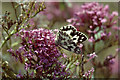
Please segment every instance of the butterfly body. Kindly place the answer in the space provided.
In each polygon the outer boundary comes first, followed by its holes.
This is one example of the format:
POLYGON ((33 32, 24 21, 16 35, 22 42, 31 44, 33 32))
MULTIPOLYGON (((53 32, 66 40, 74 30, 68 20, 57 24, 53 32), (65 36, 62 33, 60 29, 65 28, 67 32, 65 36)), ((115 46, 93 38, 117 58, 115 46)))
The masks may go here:
POLYGON ((66 25, 68 26, 64 26, 60 28, 59 32, 58 32, 55 40, 55 44, 58 45, 63 48, 67 50, 75 53, 80 54, 81 52, 80 48, 76 45, 80 43, 81 43, 87 39, 86 35, 82 33, 77 31, 75 27, 71 25, 66 25))

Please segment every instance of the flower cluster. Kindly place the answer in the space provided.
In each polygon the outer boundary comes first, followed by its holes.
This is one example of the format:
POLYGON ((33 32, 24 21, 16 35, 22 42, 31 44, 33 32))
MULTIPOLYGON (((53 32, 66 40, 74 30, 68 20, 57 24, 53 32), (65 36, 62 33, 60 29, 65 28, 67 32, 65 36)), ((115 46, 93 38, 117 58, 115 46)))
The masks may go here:
POLYGON ((94 72, 94 68, 92 66, 91 70, 89 70, 86 72, 84 72, 86 73, 82 76, 89 79, 92 78, 93 72, 94 72))
POLYGON ((24 30, 20 31, 20 35, 19 35, 22 39, 22 47, 21 47, 17 50, 14 52, 13 50, 9 50, 9 52, 11 52, 13 56, 14 56, 18 59, 19 59, 22 64, 24 61, 25 66, 25 70, 28 71, 29 69, 33 69, 35 71, 36 75, 36 77, 41 78, 65 78, 65 77, 67 78, 69 74, 67 70, 66 72, 66 67, 64 66, 63 68, 63 64, 58 60, 62 55, 57 49, 55 45, 55 34, 51 31, 53 30, 49 30, 41 28, 40 29, 36 29, 28 31, 24 30))
MULTIPOLYGON (((119 42, 117 41, 118 39, 118 35, 116 31, 116 30, 120 30, 118 26, 117 28, 117 24, 118 12, 114 11, 111 13, 110 14, 110 9, 108 5, 105 5, 105 6, 96 2, 91 2, 93 3, 85 3, 82 5, 81 6, 79 11, 75 12, 72 18, 68 19, 67 18, 67 22, 68 22, 73 25, 78 29, 76 30, 80 30, 82 32, 86 33, 88 37, 88 41, 90 42, 88 45, 89 47, 85 49, 84 48, 84 44, 82 48, 87 51, 86 49, 89 49, 90 52, 96 52, 97 55, 103 51, 104 51, 105 47, 106 48, 112 47, 110 46, 114 44, 112 43, 119 42), (101 50, 98 46, 100 45, 103 44, 102 46, 103 46, 101 50)), ((102 65, 101 62, 98 62, 94 59, 92 63, 95 67, 99 67, 103 66, 107 67, 111 65, 112 64, 114 64, 114 59, 115 57, 108 56, 103 63, 102 65)), ((87 60, 89 61, 95 57, 98 57, 95 54, 95 53, 89 55, 90 58, 87 60)), ((109 70, 108 67, 107 69, 109 70)), ((88 75, 87 73, 86 75, 88 75)))
POLYGON ((108 55, 104 61, 104 66, 109 66, 115 63, 116 62, 114 62, 115 60, 114 56, 110 55, 109 56, 108 55))
POLYGON ((36 3, 37 2, 23 3, 25 2, 21 3, 23 2, 19 3, 19 4, 15 6, 14 3, 12 3, 15 13, 16 20, 13 20, 10 16, 11 12, 7 12, 6 10, 5 14, 1 17, 3 18, 0 18, 0 25, 2 25, 2 27, 5 33, 3 34, 7 35, 4 37, 6 37, 1 46, 0 47, 1 49, 5 44, 11 37, 12 36, 18 32, 22 29, 31 27, 32 25, 30 27, 29 20, 30 20, 34 17, 40 12, 41 12, 46 8, 44 4, 45 3, 39 3, 37 8, 35 7, 36 3), (19 14, 18 16, 16 11, 18 7, 19 7, 21 11, 20 16, 19 14), (15 27, 12 26, 17 26, 15 27))
POLYGON ((90 3, 86 3, 82 5, 81 6, 80 10, 73 15, 75 16, 71 18, 66 21, 75 26, 76 26, 77 29, 84 32, 88 33, 89 37, 90 37, 88 41, 93 42, 94 42, 98 41, 102 39, 103 40, 107 37, 105 36, 109 37, 111 34, 111 32, 107 32, 105 31, 109 28, 113 28, 117 21, 115 20, 114 19, 115 16, 118 16, 118 13, 115 11, 113 11, 111 15, 109 12, 109 7, 107 4, 105 7, 102 5, 98 3, 94 2, 90 3), (98 36, 96 40, 95 36, 92 35, 97 34, 100 33, 101 35, 99 38, 98 36))
MULTIPOLYGON (((72 3, 67 2, 62 3, 54 2, 45 3, 36 3, 36 0, 35 2, 25 3, 18 3, 18 7, 20 6, 21 10, 21 14, 18 16, 16 15, 16 20, 14 21, 9 17, 10 13, 6 12, 0 24, 2 24, 2 27, 4 31, 3 33, 3 37, 4 37, 4 33, 5 31, 5 39, 2 44, 1 48, 9 40, 11 44, 7 47, 14 47, 12 46, 17 44, 15 43, 14 45, 14 40, 10 41, 11 37, 15 34, 21 38, 21 45, 18 49, 14 50, 11 48, 7 51, 18 61, 22 63, 20 64, 24 64, 24 67, 26 74, 22 74, 18 72, 18 74, 15 73, 6 67, 9 67, 4 65, 2 67, 6 75, 10 76, 12 78, 29 78, 48 79, 53 80, 57 78, 58 79, 75 78, 81 78, 89 80, 90 79, 97 76, 92 73, 99 71, 96 69, 101 68, 101 70, 104 70, 103 75, 105 74, 105 76, 110 77, 110 75, 114 69, 112 68, 116 68, 116 58, 117 54, 116 52, 115 56, 109 55, 105 58, 105 60, 101 62, 101 58, 100 61, 94 58, 100 55, 97 53, 102 53, 101 51, 112 46, 117 43, 118 35, 119 34, 113 33, 111 32, 113 31, 120 30, 120 28, 116 26, 118 14, 115 10, 111 13, 108 5, 103 6, 103 5, 96 2, 88 3, 84 3, 83 5, 79 5, 72 3), (82 52, 83 53, 79 55, 77 54, 65 54, 68 52, 63 49, 62 49, 58 46, 55 45, 55 39, 56 35, 59 30, 58 29, 50 30, 47 29, 53 29, 52 27, 56 22, 61 23, 65 21, 66 19, 71 24, 76 27, 78 31, 84 32, 88 37, 88 41, 90 42, 85 42, 85 46, 84 43, 78 44, 82 52), (86 65, 84 65, 88 62, 92 63, 92 64, 94 68, 91 68, 91 70, 86 71, 86 65), (40 28, 38 30, 38 27, 44 27, 44 25, 46 29, 40 28), (70 19, 69 19, 72 14, 74 16, 70 19), (14 73, 12 77, 11 73, 14 73), (86 55, 88 54, 86 53, 92 53, 90 54, 86 55), (47 17, 47 22, 46 20, 47 17), (15 26, 17 27, 12 27, 15 26), (111 31, 109 30, 112 29, 111 31), (99 48, 100 50, 97 49, 99 48)), ((120 49, 119 48, 115 50, 119 53, 120 49)), ((15 14, 16 14, 16 10, 15 9, 15 14)), ((4 63, 8 64, 7 62, 4 63)))
POLYGON ((98 57, 94 51, 93 53, 86 55, 90 58, 86 61, 89 61, 94 58, 97 57, 98 57))

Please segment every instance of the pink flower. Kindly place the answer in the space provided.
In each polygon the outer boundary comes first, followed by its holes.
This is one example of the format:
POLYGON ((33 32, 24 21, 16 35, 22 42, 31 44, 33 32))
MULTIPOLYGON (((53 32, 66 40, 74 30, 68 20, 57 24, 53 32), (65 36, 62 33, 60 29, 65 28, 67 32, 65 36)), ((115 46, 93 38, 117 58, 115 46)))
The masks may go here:
POLYGON ((63 57, 66 58, 67 58, 67 55, 63 53, 63 57))
POLYGON ((109 5, 105 5, 104 10, 105 12, 109 12, 109 5))
POLYGON ((110 31, 107 35, 108 37, 111 36, 112 33, 110 31))
POLYGON ((118 16, 118 12, 115 11, 113 12, 112 13, 113 16, 118 16))
POLYGON ((120 48, 118 48, 117 47, 116 52, 120 52, 120 48))
MULTIPOLYGON (((68 72, 65 72, 65 65, 60 62, 59 59, 62 55, 58 50, 55 44, 55 39, 56 35, 51 31, 53 30, 49 30, 41 28, 40 29, 28 30, 23 30, 18 34, 22 34, 20 36, 22 40, 21 45, 22 43, 22 47, 21 47, 14 52, 12 49, 8 50, 15 58, 19 59, 19 60, 22 64, 24 59, 25 59, 25 70, 32 69, 36 70, 38 75, 44 77, 44 78, 48 78, 49 77, 48 74, 50 74, 50 75, 55 77, 55 75, 62 74, 58 77, 66 77, 64 76, 69 75, 68 72), (44 75, 44 76, 42 75, 43 73, 44 75), (48 68, 49 66, 49 70, 48 68)), ((64 56, 65 58, 65 55, 64 56)))
POLYGON ((94 68, 92 66, 91 70, 89 70, 86 72, 84 72, 86 73, 82 76, 88 78, 92 78, 93 72, 94 72, 94 68))
POLYGON ((87 40, 90 42, 94 42, 95 41, 93 37, 92 36, 87 40))
POLYGON ((101 22, 102 23, 108 22, 107 21, 106 19, 102 19, 101 22))
POLYGON ((94 57, 98 57, 95 53, 95 52, 92 53, 87 56, 94 58, 94 57))
POLYGON ((109 66, 115 63, 114 59, 112 55, 110 55, 106 57, 104 61, 104 66, 109 66))
POLYGON ((114 74, 118 74, 119 69, 118 65, 119 67, 119 63, 120 59, 118 59, 118 55, 114 60, 114 64, 109 66, 112 68, 112 73, 114 74))
POLYGON ((90 3, 85 3, 82 5, 81 6, 79 11, 78 9, 78 11, 74 13, 73 17, 67 20, 67 22, 68 22, 74 26, 79 30, 85 32, 87 32, 90 36, 88 40, 90 42, 95 42, 106 39, 105 37, 107 36, 108 38, 111 34, 111 32, 108 33, 107 30, 107 28, 111 28, 112 27, 116 29, 118 28, 113 27, 117 22, 117 20, 113 19, 115 16, 118 16, 118 12, 114 11, 113 10, 112 15, 109 10, 110 10, 108 5, 103 6, 102 4, 96 2, 92 2, 90 3), (94 39, 93 36, 94 36, 101 31, 103 31, 103 33, 101 33, 101 38, 94 39))
POLYGON ((60 66, 63 68, 64 68, 67 66, 65 65, 60 66))
POLYGON ((98 57, 95 53, 94 51, 93 53, 86 55, 90 58, 86 61, 88 62, 92 59, 96 57, 98 57))
POLYGON ((90 58, 86 61, 89 61, 94 58, 97 57, 98 57, 95 53, 94 51, 93 53, 86 55, 90 58))
POLYGON ((55 35, 59 30, 58 29, 54 29, 55 35))
POLYGON ((101 33, 101 37, 106 36, 106 33, 102 32, 104 33, 101 33))
POLYGON ((112 72, 114 74, 118 74, 118 63, 119 59, 118 61, 118 56, 115 57, 111 55, 109 55, 109 57, 108 55, 104 61, 104 66, 108 67, 112 72))
POLYGON ((90 25, 89 28, 92 29, 93 27, 94 26, 90 25))
POLYGON ((114 26, 111 28, 115 30, 120 30, 120 27, 114 26))
POLYGON ((80 44, 79 47, 82 48, 83 46, 83 44, 80 44))

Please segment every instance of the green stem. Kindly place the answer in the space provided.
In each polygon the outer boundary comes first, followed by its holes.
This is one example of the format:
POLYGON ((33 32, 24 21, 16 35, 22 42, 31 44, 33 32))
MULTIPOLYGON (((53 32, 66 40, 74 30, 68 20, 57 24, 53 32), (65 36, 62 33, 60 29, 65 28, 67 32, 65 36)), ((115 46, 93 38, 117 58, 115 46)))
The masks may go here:
POLYGON ((4 41, 0 47, 0 50, 10 38, 15 32, 11 34, 4 40, 4 41))

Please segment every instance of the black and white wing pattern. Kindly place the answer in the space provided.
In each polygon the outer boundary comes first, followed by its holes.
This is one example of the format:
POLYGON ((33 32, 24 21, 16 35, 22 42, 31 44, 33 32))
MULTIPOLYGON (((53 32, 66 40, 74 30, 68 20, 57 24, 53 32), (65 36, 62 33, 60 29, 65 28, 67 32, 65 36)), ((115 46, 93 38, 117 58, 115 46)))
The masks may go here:
POLYGON ((87 40, 87 36, 86 35, 82 33, 77 31, 75 27, 71 25, 69 25, 61 27, 58 33, 57 33, 55 41, 56 45, 58 45, 67 50, 75 53, 80 54, 81 52, 80 48, 76 45, 83 42, 86 40, 87 40))

